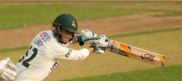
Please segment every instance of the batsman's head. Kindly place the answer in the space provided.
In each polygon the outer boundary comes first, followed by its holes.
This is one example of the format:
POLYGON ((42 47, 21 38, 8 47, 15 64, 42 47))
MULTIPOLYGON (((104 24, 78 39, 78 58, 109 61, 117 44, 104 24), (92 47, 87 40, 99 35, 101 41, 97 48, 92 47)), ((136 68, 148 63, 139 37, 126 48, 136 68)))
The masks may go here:
POLYGON ((53 28, 52 26, 53 35, 57 38, 58 38, 59 42, 63 43, 67 43, 67 42, 72 40, 74 37, 74 33, 80 34, 77 32, 78 26, 78 24, 76 18, 69 14, 62 14, 60 15, 56 18, 52 24, 53 28))

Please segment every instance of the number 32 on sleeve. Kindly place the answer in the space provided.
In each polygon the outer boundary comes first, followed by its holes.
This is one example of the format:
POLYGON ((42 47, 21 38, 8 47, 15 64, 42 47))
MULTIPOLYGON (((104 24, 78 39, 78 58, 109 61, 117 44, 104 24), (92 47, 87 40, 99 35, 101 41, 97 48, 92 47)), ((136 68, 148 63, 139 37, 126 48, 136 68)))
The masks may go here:
POLYGON ((32 48, 32 46, 30 46, 25 55, 22 56, 22 57, 18 62, 24 61, 22 63, 23 67, 24 65, 27 69, 28 68, 30 64, 28 62, 35 58, 35 56, 36 56, 38 52, 37 48, 32 48), (28 57, 28 53, 31 51, 33 51, 33 54, 29 57, 31 58, 25 59, 25 57, 28 57))

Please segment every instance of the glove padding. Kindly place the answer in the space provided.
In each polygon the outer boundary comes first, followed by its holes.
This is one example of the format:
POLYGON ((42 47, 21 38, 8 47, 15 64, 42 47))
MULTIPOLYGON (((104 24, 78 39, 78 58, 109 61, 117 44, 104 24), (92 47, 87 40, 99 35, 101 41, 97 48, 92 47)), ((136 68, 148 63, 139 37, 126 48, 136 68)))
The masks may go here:
MULTIPOLYGON (((82 35, 84 39, 93 38, 97 38, 98 37, 96 33, 94 33, 91 31, 87 29, 83 29, 82 31, 81 29, 81 35, 82 35)), ((85 41, 86 43, 91 45, 95 42, 97 41, 95 40, 88 40, 90 41, 85 41)))
POLYGON ((109 39, 109 38, 104 35, 100 35, 102 36, 98 37, 98 40, 95 40, 97 41, 92 43, 94 44, 90 46, 94 48, 94 53, 100 54, 105 53, 105 51, 107 47, 109 39))
POLYGON ((11 59, 10 61, 9 57, 5 58, 4 60, 0 61, 0 81, 14 81, 16 74, 15 65, 14 65, 12 61, 11 63, 11 59))

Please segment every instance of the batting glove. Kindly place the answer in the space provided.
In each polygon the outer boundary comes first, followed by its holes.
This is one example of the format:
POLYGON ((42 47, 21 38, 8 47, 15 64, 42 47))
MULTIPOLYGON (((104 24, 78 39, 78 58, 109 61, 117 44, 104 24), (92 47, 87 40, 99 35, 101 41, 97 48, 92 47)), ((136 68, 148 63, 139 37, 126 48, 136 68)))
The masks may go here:
POLYGON ((99 39, 95 42, 94 41, 95 45, 89 46, 94 48, 94 53, 100 54, 105 53, 105 51, 107 47, 109 39, 109 38, 104 35, 101 36, 97 38, 99 39))
POLYGON ((83 29, 82 31, 81 29, 81 35, 79 35, 77 36, 79 44, 82 45, 84 45, 84 42, 85 42, 91 45, 95 42, 97 41, 95 40, 83 41, 85 40, 83 39, 88 39, 97 38, 97 34, 96 34, 91 31, 87 29, 83 29))

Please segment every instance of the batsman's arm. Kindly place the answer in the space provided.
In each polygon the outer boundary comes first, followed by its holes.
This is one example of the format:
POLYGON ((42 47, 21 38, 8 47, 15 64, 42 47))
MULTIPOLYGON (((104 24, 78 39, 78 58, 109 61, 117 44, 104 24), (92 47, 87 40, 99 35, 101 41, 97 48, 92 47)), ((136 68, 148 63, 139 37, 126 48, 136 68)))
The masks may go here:
POLYGON ((93 51, 94 53, 94 49, 95 48, 92 47, 88 48, 88 49, 90 55, 93 51))
MULTIPOLYGON (((78 43, 78 37, 76 37, 76 38, 72 40, 73 45, 74 44, 78 43)), ((94 50, 93 46, 92 48, 91 46, 89 49, 88 47, 89 54, 91 54, 94 50)))

